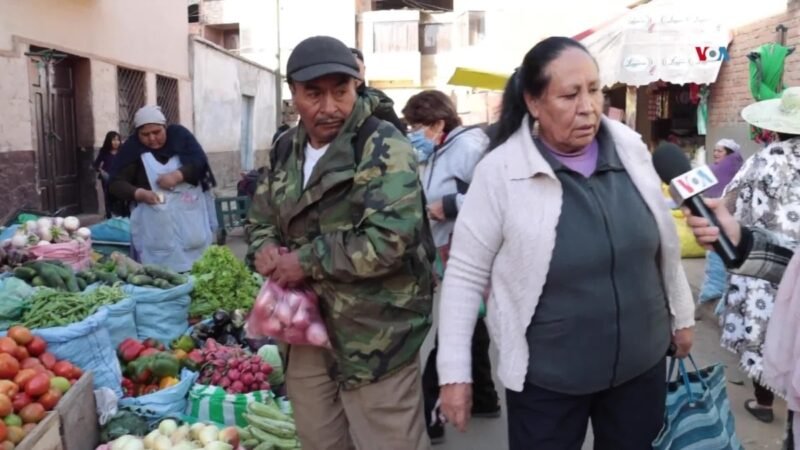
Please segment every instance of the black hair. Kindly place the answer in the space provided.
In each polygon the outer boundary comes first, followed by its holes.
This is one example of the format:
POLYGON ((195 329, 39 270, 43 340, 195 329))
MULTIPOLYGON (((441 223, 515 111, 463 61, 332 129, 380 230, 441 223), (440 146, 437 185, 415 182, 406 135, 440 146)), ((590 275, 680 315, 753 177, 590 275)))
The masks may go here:
POLYGON ((783 133, 779 132, 777 133, 779 141, 785 141, 799 137, 800 137, 800 135, 788 133, 783 133))
POLYGON ((360 62, 364 63, 364 56, 362 51, 356 48, 350 48, 350 50, 353 54, 360 62))
POLYGON ((109 131, 106 135, 102 146, 100 149, 101 154, 112 151, 112 142, 115 137, 120 140, 120 145, 121 147, 122 140, 121 136, 118 132, 114 131, 109 131))
POLYGON ((572 48, 579 49, 589 54, 588 50, 580 43, 573 39, 565 37, 549 37, 536 44, 525 56, 521 65, 508 80, 502 98, 502 108, 496 131, 490 141, 489 148, 491 150, 501 145, 512 135, 517 131, 523 118, 529 113, 523 96, 525 92, 534 97, 539 97, 548 86, 550 79, 546 72, 547 66, 565 50, 572 48))

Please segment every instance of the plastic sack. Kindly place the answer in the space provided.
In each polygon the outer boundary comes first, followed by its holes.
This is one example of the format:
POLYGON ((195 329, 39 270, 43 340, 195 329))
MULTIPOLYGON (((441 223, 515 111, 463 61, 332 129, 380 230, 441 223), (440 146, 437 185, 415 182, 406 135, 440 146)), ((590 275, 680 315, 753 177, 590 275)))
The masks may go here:
POLYGON ((695 237, 690 228, 686 223, 684 214, 679 210, 673 210, 672 213, 673 219, 675 223, 681 246, 681 254, 682 258, 705 258, 706 250, 696 242, 695 237))
POLYGON ((309 290, 285 290, 268 280, 263 284, 246 324, 245 329, 249 337, 258 337, 269 336, 292 345, 311 345, 325 347, 330 347, 328 334, 319 312, 317 295, 309 290))
POLYGON ((135 300, 135 321, 138 339, 154 338, 164 343, 169 343, 183 334, 188 329, 188 313, 191 300, 190 294, 194 286, 194 281, 192 277, 187 283, 170 289, 162 289, 150 287, 142 287, 130 285, 125 285, 122 290, 135 300))
POLYGON ((92 240, 96 243, 100 242, 109 243, 129 244, 131 239, 130 222, 128 218, 112 218, 89 227, 91 232, 92 240))
POLYGON ((101 309, 106 309, 108 316, 106 324, 113 348, 117 348, 121 342, 127 338, 138 338, 135 316, 136 298, 129 297, 119 301, 112 305, 103 306, 101 309))
POLYGON ((221 425, 245 427, 249 425, 244 416, 247 412, 247 404, 254 402, 264 403, 273 401, 274 397, 271 391, 265 390, 242 394, 227 394, 223 387, 199 384, 195 384, 190 390, 186 414, 202 422, 210 421, 221 425))
POLYGON ((13 237, 20 225, 19 224, 15 224, 5 228, 0 231, 0 241, 7 240, 5 239, 10 239, 13 237))
POLYGON ((727 285, 728 275, 724 263, 719 256, 714 252, 707 252, 704 278, 699 296, 699 301, 701 304, 713 301, 722 298, 727 289, 727 285))
POLYGON ((165 417, 170 416, 183 414, 186 408, 188 394, 197 379, 198 373, 183 369, 180 375, 180 382, 170 387, 148 394, 137 397, 125 397, 120 399, 119 406, 132 411, 145 418, 152 423, 156 422, 165 417))
POLYGON ((91 240, 82 243, 74 241, 43 246, 34 246, 29 249, 29 253, 34 256, 39 260, 58 260, 72 267, 76 271, 86 270, 92 263, 92 251, 91 240))
POLYGON ((27 306, 27 299, 34 294, 35 289, 22 280, 14 277, 0 277, 0 329, 5 330, 15 323, 19 322, 27 306))
POLYGON ((118 396, 122 395, 121 383, 122 379, 121 369, 107 329, 105 324, 108 318, 108 311, 103 309, 81 321, 67 326, 38 329, 33 330, 34 334, 43 338, 48 343, 48 350, 59 360, 63 359, 69 361, 83 370, 92 372, 94 379, 94 390, 106 387, 113 390, 118 396))

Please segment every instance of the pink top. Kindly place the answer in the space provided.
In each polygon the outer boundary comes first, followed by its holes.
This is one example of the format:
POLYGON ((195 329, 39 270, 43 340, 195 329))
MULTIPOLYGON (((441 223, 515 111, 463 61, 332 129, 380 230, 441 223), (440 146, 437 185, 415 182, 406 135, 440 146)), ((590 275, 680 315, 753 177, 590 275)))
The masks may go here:
POLYGON ((563 165, 587 178, 595 172, 597 165, 599 146, 597 139, 593 139, 589 145, 583 149, 577 152, 569 154, 558 152, 542 142, 554 157, 563 165))

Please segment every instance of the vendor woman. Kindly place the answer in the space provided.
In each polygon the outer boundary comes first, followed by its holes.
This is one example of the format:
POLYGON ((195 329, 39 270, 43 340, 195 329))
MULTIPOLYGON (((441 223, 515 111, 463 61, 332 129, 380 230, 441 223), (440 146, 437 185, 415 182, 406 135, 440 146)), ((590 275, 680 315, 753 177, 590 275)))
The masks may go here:
POLYGON ((112 195, 129 203, 133 256, 142 263, 162 265, 178 272, 189 271, 193 263, 211 243, 216 226, 216 217, 210 190, 215 183, 205 152, 189 130, 178 124, 167 125, 165 117, 158 106, 148 105, 138 110, 134 117, 135 133, 126 140, 112 166, 110 174, 111 178, 109 189, 112 195))

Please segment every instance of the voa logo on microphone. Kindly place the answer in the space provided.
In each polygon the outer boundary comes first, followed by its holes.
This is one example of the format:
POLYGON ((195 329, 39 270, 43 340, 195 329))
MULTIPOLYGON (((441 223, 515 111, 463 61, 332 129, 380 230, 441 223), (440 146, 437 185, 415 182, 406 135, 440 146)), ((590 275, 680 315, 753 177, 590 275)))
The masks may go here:
POLYGON ((708 166, 702 166, 696 168, 673 179, 670 186, 675 190, 682 200, 689 198, 702 192, 718 183, 718 181, 711 170, 708 166))

